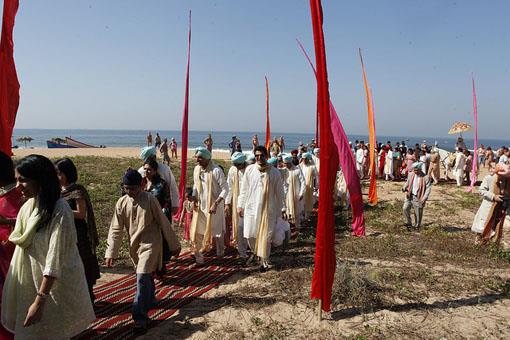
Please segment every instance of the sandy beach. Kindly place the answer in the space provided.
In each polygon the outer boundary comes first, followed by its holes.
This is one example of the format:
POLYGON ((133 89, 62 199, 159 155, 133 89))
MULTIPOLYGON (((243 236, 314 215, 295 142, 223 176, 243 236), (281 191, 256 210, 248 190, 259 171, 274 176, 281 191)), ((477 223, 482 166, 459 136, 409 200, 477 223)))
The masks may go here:
MULTIPOLYGON (((84 156, 93 156, 119 158, 138 158, 140 153, 141 148, 133 147, 113 147, 109 148, 57 148, 53 149, 47 148, 26 148, 13 149, 14 157, 21 158, 31 154, 38 154, 50 158, 84 156)), ((217 150, 213 150, 213 159, 229 159, 230 155, 229 151, 217 150)), ((188 149, 188 158, 192 158, 194 154, 194 149, 188 149)), ((181 149, 178 147, 178 155, 181 155, 181 149)), ((159 152, 157 157, 160 157, 159 152)))

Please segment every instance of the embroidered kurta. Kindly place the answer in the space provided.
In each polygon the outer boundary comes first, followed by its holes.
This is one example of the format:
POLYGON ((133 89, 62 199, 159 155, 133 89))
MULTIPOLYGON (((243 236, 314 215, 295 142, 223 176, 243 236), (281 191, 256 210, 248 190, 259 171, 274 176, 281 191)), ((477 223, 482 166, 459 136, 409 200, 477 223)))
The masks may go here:
POLYGON ((117 201, 112 219, 108 236, 108 245, 105 256, 107 258, 116 258, 121 245, 124 229, 128 234, 130 243, 129 250, 130 256, 138 274, 152 273, 158 269, 162 263, 162 234, 168 244, 170 252, 174 252, 180 248, 180 244, 174 232, 168 219, 163 213, 157 200, 151 193, 142 191, 136 198, 132 198, 127 195, 123 196, 117 201))
POLYGON ((305 181, 300 167, 293 166, 289 169, 287 168, 283 169, 282 174, 283 183, 285 195, 285 199, 287 211, 287 215, 289 216, 289 222, 294 223, 296 227, 300 226, 301 219, 303 212, 303 199, 299 199, 304 197, 305 189, 305 181))
POLYGON ((307 217, 313 211, 313 207, 315 203, 317 198, 314 194, 318 191, 319 181, 318 174, 316 169, 314 165, 301 163, 300 166, 305 182, 305 189, 303 201, 305 217, 307 217))
MULTIPOLYGON (((32 240, 26 247, 16 246, 14 254, 4 286, 2 306, 2 323, 5 328, 15 333, 17 339, 59 339, 72 337, 85 330, 95 317, 87 286, 83 264, 78 252, 76 231, 72 211, 69 206, 63 199, 59 199, 56 203, 53 214, 48 224, 39 230, 34 232, 32 240), (55 278, 50 294, 43 309, 42 320, 29 327, 23 327, 28 309, 34 301, 44 275, 50 276, 55 278)), ((23 232, 26 226, 38 220, 36 201, 32 197, 21 208, 17 217, 16 228, 23 232)))
POLYGON ((394 169, 393 168, 393 152, 392 150, 388 150, 387 155, 386 153, 385 159, 384 174, 389 176, 393 176, 394 169))
POLYGON ((268 195, 268 199, 269 241, 278 219, 281 216, 282 210, 286 210, 284 199, 285 196, 282 178, 279 171, 275 167, 270 167, 264 172, 259 171, 256 164, 252 164, 246 168, 241 189, 238 206, 244 209, 244 238, 256 238, 259 227, 261 221, 263 204, 263 182, 267 176, 269 176, 268 195))
POLYGON ((238 200, 239 196, 245 169, 240 170, 233 166, 229 169, 227 177, 228 193, 225 199, 225 203, 231 205, 232 210, 231 215, 233 232, 232 232, 234 244, 240 241, 237 239, 239 227, 243 227, 243 218, 239 216, 237 211, 238 205, 238 200))
MULTIPOLYGON (((209 186, 208 180, 207 180, 209 172, 212 172, 211 193, 211 203, 220 198, 226 199, 228 192, 228 186, 223 171, 216 164, 211 161, 209 165, 210 169, 206 170, 202 169, 200 165, 197 165, 194 170, 194 175, 193 196, 198 199, 198 209, 194 211, 194 215, 199 214, 205 215, 205 221, 208 215, 210 215, 211 223, 211 237, 222 237, 225 228, 224 205, 223 200, 218 206, 215 214, 209 214, 209 210, 211 207, 208 203, 209 194, 208 190, 209 186), (202 190, 198 193, 198 183, 194 183, 197 177, 200 182, 202 190)), ((197 223, 197 228, 196 232, 201 235, 205 235, 206 229, 206 223, 197 223)))

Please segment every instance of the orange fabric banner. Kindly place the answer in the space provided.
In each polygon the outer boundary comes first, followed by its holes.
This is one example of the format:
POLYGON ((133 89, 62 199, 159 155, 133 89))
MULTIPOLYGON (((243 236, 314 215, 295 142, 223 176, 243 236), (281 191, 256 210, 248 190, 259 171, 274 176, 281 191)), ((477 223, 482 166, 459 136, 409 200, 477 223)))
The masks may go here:
POLYGON ((269 110, 269 92, 268 81, 267 77, 265 77, 266 89, 266 133, 265 144, 266 150, 267 148, 269 152, 270 144, 270 129, 269 110))
POLYGON ((368 112, 369 143, 369 153, 370 175, 370 184, 369 188, 368 201, 370 205, 376 205, 378 201, 377 193, 376 172, 376 143, 375 122, 371 92, 370 92, 368 84, 365 70, 362 56, 361 49, 359 49, 359 53, 360 57, 363 75, 364 85, 366 93, 368 112))

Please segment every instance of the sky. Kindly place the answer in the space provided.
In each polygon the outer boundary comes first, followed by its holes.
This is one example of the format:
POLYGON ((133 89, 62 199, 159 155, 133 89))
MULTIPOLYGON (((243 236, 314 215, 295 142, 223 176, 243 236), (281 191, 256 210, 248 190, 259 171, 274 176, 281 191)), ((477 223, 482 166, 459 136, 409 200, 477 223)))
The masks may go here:
MULTIPOLYGON (((189 124, 191 130, 265 131, 265 76, 269 78, 271 130, 281 132, 315 132, 316 83, 310 68, 294 40, 298 37, 314 60, 313 41, 309 2, 305 0, 218 0, 214 1, 126 0, 48 0, 44 1, 20 1, 14 33, 15 60, 21 87, 21 99, 15 128, 178 130, 182 123, 187 45, 188 11, 192 10, 192 27, 189 124)), ((347 134, 367 134, 367 109, 358 50, 362 49, 369 84, 373 92, 377 133, 381 135, 425 136, 444 136, 455 121, 473 122, 471 74, 476 78, 480 137, 508 139, 510 72, 510 40, 510 1, 446 0, 375 0, 353 1, 323 0, 325 38, 331 97, 347 134)))

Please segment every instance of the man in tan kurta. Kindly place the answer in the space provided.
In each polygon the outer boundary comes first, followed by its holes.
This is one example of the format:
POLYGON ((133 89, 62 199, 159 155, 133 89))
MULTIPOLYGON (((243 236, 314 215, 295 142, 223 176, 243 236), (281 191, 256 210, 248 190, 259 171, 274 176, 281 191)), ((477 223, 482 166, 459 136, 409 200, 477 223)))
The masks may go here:
POLYGON ((155 288, 152 273, 158 269, 162 262, 162 233, 168 245, 171 253, 175 255, 179 254, 181 248, 178 240, 168 220, 165 216, 156 198, 148 192, 142 191, 141 187, 142 177, 136 170, 128 170, 123 179, 123 185, 127 195, 120 198, 117 202, 111 223, 108 238, 108 245, 105 256, 107 267, 112 267, 114 259, 118 256, 118 252, 122 242, 123 230, 127 231, 130 242, 129 253, 136 269, 137 283, 137 290, 133 305, 132 313, 136 328, 147 328, 148 312, 155 300, 155 288))

